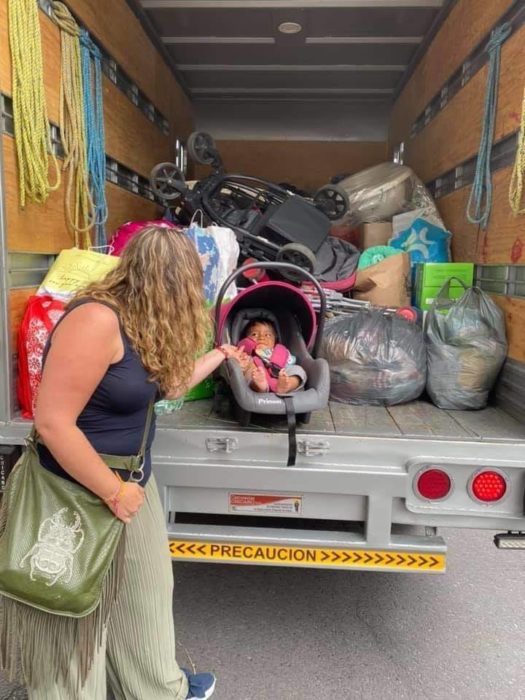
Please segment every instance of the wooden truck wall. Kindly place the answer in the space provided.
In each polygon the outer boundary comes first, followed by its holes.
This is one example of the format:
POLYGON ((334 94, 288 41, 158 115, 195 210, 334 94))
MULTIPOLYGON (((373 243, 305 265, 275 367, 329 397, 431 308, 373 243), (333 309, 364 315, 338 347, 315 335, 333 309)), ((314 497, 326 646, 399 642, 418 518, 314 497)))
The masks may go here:
MULTIPOLYGON (((487 64, 471 77, 417 135, 411 136, 412 125, 432 99, 477 46, 515 3, 510 0, 459 0, 454 7, 396 102, 392 114, 389 138, 391 152, 403 142, 405 163, 413 168, 425 182, 434 180, 477 154, 479 146, 487 77, 487 64)), ((453 253, 455 261, 473 261, 480 264, 525 264, 525 216, 514 217, 509 204, 509 185, 513 165, 496 170, 493 175, 494 194, 492 212, 488 229, 484 232, 468 222, 465 213, 471 187, 468 185, 437 199, 437 205, 449 230, 453 232, 453 253)), ((502 46, 495 137, 495 144, 519 130, 525 77, 525 26, 521 26, 502 46)), ((496 300, 506 313, 510 344, 510 357, 525 362, 525 299, 495 296, 496 300)))
MULTIPOLYGON (((124 0, 68 0, 67 4, 78 20, 91 34, 138 87, 166 120, 169 127, 166 133, 146 116, 132 100, 108 78, 104 75, 104 106, 107 155, 133 172, 147 178, 153 165, 161 161, 174 160, 174 145, 177 138, 185 139, 192 130, 193 121, 191 105, 165 62, 124 0)), ((55 254, 74 244, 66 225, 64 205, 64 182, 59 191, 52 193, 45 205, 28 204, 24 210, 19 209, 14 137, 3 133, 2 138, 8 252, 55 254)), ((49 120, 55 124, 59 123, 60 58, 60 34, 57 26, 44 12, 40 10, 45 89, 49 120)), ((158 205, 148 199, 108 181, 106 188, 109 211, 107 231, 111 231, 126 220, 155 218, 159 213, 158 205)), ((8 36, 7 5, 5 1, 0 3, 0 91, 9 97, 11 93, 11 64, 8 36)), ((27 299, 34 291, 33 287, 10 289, 9 298, 13 351, 16 347, 16 334, 27 299)))

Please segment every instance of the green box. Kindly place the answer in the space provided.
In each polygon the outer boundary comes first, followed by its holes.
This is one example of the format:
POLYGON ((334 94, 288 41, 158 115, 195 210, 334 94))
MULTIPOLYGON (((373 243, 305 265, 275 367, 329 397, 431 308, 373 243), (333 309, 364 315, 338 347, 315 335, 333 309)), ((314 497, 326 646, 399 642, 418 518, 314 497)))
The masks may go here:
MULTIPOLYGON (((429 310, 440 289, 447 280, 452 277, 455 277, 462 281, 466 287, 471 287, 473 283, 474 273, 474 263, 424 263, 415 266, 414 298, 413 301, 414 305, 424 310, 429 310)), ((449 298, 454 300, 458 299, 463 295, 464 287, 456 280, 452 280, 449 292, 449 298)))

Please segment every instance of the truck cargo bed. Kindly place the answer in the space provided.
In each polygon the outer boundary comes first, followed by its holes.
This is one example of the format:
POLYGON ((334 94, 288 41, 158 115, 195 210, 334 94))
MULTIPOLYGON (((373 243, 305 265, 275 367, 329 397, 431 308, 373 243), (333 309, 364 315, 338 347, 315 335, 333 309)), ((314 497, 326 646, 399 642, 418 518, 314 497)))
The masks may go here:
MULTIPOLYGON (((325 433, 356 436, 397 437, 428 437, 433 439, 504 440, 525 441, 525 426, 500 408, 492 405, 481 411, 451 411, 440 409, 426 401, 417 401, 404 405, 388 407, 374 406, 354 406, 331 402, 326 409, 313 413, 309 424, 299 426, 299 433, 325 433)), ((158 428, 211 429, 262 431, 286 431, 286 422, 277 418, 255 415, 249 428, 242 428, 233 417, 220 417, 214 411, 211 399, 185 404, 181 411, 158 417, 158 428)))

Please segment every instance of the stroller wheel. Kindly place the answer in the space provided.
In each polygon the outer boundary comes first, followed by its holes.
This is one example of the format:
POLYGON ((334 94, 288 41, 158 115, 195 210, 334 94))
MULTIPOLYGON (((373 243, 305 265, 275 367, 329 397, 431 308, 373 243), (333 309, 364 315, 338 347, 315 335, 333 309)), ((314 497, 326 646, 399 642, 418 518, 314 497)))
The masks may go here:
MULTIPOLYGON (((311 273, 313 273, 317 259, 311 249, 304 245, 299 243, 288 243, 279 249, 276 258, 278 262, 293 264, 311 273)), ((294 282, 300 282, 304 278, 292 269, 283 269, 279 272, 287 279, 294 282)))
POLYGON ((318 190, 314 196, 314 204, 319 209, 331 220, 337 220, 343 217, 347 212, 350 206, 348 195, 344 189, 335 185, 326 185, 318 190))
POLYGON ((204 132, 194 132, 189 136, 187 145, 189 156, 196 162, 203 165, 211 165, 216 161, 218 153, 216 147, 213 137, 209 134, 204 132))
POLYGON ((152 170, 150 176, 150 185, 155 195, 164 200, 172 200, 177 198, 187 192, 186 184, 181 170, 174 164, 169 162, 165 162, 156 165, 152 170))

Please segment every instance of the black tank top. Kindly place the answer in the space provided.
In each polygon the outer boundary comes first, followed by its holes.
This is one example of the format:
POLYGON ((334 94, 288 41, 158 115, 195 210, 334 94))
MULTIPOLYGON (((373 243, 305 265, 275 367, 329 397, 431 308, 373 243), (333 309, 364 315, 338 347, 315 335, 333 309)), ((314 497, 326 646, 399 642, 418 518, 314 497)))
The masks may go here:
MULTIPOLYGON (((118 362, 111 364, 78 418, 77 425, 97 452, 125 456, 137 454, 141 445, 150 399, 160 399, 157 385, 148 381, 148 374, 138 354, 132 347, 118 319, 124 348, 123 358, 118 362)), ((46 447, 39 444, 39 452, 42 465, 50 471, 62 477, 73 480, 60 466, 46 447)), ((151 473, 151 457, 150 450, 155 432, 155 416, 153 418, 147 442, 144 467, 144 477, 140 483, 144 486, 151 473)), ((68 313, 82 304, 93 302, 93 299, 86 298, 71 306, 56 325, 54 331, 68 313)), ((42 358, 44 365, 52 338, 51 334, 42 358)), ((113 310, 118 315, 115 308, 109 304, 104 304, 113 310)), ((123 478, 127 478, 129 474, 122 474, 123 478)))

